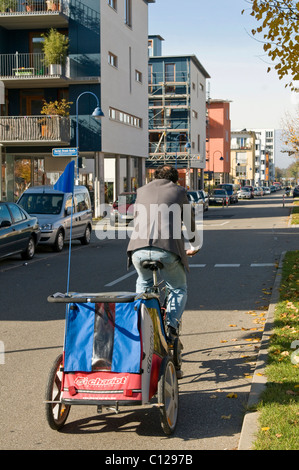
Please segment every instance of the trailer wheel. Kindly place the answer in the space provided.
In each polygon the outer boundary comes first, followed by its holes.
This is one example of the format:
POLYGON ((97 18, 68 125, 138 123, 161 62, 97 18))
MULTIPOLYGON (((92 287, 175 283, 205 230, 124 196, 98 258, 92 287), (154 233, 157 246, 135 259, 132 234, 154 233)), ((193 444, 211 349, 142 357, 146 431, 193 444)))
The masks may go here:
POLYGON ((61 366, 63 361, 63 356, 61 353, 56 359, 49 374, 48 381, 46 388, 45 400, 49 402, 54 401, 59 403, 46 403, 46 417, 49 425, 52 429, 56 430, 60 430, 64 425, 68 416, 71 406, 60 403, 61 396, 62 376, 61 366))
POLYGON ((178 413, 178 384, 175 366, 172 359, 167 355, 163 360, 161 365, 158 386, 158 398, 162 428, 165 434, 172 434, 174 431, 177 423, 178 413))

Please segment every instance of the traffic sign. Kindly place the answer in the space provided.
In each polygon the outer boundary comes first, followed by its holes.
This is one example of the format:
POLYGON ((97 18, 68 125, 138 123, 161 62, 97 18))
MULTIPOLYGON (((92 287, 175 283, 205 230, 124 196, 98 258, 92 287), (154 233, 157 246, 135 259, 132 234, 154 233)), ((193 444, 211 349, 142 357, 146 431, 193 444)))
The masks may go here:
POLYGON ((78 148, 76 147, 74 148, 53 148, 52 151, 52 156, 55 157, 77 157, 78 155, 78 148))

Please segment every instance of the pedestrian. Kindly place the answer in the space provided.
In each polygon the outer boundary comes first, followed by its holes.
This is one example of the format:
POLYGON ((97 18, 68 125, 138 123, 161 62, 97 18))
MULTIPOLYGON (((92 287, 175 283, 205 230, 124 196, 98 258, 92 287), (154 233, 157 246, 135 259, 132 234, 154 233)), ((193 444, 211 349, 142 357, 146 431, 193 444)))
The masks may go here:
POLYGON ((199 236, 196 229, 194 212, 188 200, 186 189, 178 185, 178 171, 169 165, 165 165, 155 171, 155 178, 147 184, 137 189, 137 194, 134 212, 134 228, 127 248, 129 265, 133 263, 138 275, 136 286, 137 293, 145 292, 153 283, 151 271, 142 267, 142 261, 147 260, 155 260, 163 263, 162 275, 169 293, 166 314, 167 333, 170 341, 174 340, 178 333, 178 326, 186 304, 187 296, 187 289, 186 270, 189 271, 188 256, 192 256, 199 251, 199 236), (182 221, 186 229, 186 237, 182 229, 182 221))

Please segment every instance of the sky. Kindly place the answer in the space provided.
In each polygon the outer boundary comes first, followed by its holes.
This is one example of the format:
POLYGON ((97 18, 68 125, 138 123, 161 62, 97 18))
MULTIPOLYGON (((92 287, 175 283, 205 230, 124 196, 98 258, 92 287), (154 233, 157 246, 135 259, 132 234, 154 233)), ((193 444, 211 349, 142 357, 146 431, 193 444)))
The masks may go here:
MULTIPOLYGON (((185 55, 194 54, 210 75, 210 99, 223 99, 231 101, 230 109, 232 130, 239 129, 255 129, 262 128, 281 129, 288 113, 294 117, 299 103, 299 96, 284 86, 288 82, 280 80, 274 70, 267 74, 268 67, 274 64, 264 51, 261 37, 252 37, 251 30, 259 25, 250 14, 250 4, 245 0, 156 0, 156 3, 149 4, 149 35, 157 34, 163 37, 162 55, 185 55), (244 8, 246 13, 240 14, 244 8)), ((293 161, 284 154, 286 160, 281 167, 287 167, 293 161)))

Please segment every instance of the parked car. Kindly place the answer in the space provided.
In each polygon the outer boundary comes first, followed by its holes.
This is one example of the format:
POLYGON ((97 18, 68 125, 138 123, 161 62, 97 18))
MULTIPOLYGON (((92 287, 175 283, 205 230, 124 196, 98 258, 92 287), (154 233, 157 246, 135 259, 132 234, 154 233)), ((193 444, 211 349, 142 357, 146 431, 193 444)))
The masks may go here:
POLYGON ((200 212, 204 210, 204 202, 200 194, 199 195, 199 191, 187 191, 187 196, 190 203, 191 204, 194 211, 195 216, 196 215, 200 214, 200 212))
POLYGON ((293 190, 293 197, 296 198, 294 197, 299 197, 299 185, 297 185, 293 190))
POLYGON ((199 196, 202 198, 203 202, 203 207, 204 211, 207 211, 209 208, 209 195, 203 190, 198 190, 199 196))
POLYGON ((251 194, 251 198, 254 198, 254 187, 250 185, 246 185, 242 188, 248 188, 250 190, 251 194))
POLYGON ((264 187, 266 186, 263 187, 264 195, 272 193, 271 192, 271 191, 269 187, 264 187))
POLYGON ((263 196, 264 193, 261 187, 256 186, 255 188, 254 186, 254 195, 257 196, 263 196))
POLYGON ((234 185, 232 184, 226 183, 222 183, 218 185, 217 188, 226 190, 226 191, 230 198, 230 202, 231 204, 239 202, 238 201, 238 197, 237 193, 234 188, 234 185))
POLYGON ((23 259, 31 260, 35 254, 35 249, 40 239, 41 235, 37 217, 32 217, 25 211, 15 203, 7 202, 0 202, 0 258, 11 256, 20 253, 23 259))
POLYGON ((238 192, 238 197, 241 199, 251 199, 253 197, 252 194, 251 190, 247 187, 242 187, 238 192))
POLYGON ((209 201, 210 205, 216 204, 227 205, 228 207, 229 203, 229 199, 230 199, 227 193, 224 189, 216 189, 214 190, 213 190, 209 197, 209 201))
MULTIPOLYGON (((21 196, 18 201, 19 205, 31 215, 37 216, 41 231, 40 245, 51 245, 56 252, 63 250, 64 242, 70 239, 71 216, 72 208, 72 194, 55 190, 49 186, 38 186, 27 189, 21 196)), ((74 198, 72 232, 72 240, 77 239, 83 244, 89 244, 91 239, 92 223, 92 214, 90 198, 86 186, 74 186, 74 198)))
POLYGON ((113 227, 117 222, 122 222, 129 223, 134 217, 134 204, 136 200, 136 192, 121 192, 118 197, 113 203, 110 214, 110 223, 113 227))

